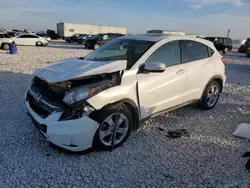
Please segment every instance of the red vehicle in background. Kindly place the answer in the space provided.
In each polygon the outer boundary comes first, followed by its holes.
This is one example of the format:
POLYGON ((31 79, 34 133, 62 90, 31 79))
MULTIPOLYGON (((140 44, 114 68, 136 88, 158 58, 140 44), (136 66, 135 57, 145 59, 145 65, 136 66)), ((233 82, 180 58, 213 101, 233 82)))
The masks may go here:
POLYGON ((238 52, 241 53, 247 53, 248 49, 250 46, 250 38, 247 38, 246 42, 238 48, 238 52))

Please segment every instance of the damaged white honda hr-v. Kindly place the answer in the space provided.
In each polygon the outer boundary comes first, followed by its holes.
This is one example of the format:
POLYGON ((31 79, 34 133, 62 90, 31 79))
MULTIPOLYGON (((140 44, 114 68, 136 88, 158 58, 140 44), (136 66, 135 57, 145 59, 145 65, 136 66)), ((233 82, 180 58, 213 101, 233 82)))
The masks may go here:
POLYGON ((206 110, 214 107, 223 89, 226 77, 225 72, 225 60, 217 51, 212 43, 202 39, 185 36, 163 35, 131 35, 118 38, 94 51, 84 58, 67 59, 47 67, 41 68, 35 71, 35 76, 26 94, 26 104, 29 115, 39 130, 51 144, 70 151, 83 151, 89 148, 108 149, 119 146, 124 143, 132 131, 137 129, 141 120, 178 108, 197 101, 199 107, 206 110))

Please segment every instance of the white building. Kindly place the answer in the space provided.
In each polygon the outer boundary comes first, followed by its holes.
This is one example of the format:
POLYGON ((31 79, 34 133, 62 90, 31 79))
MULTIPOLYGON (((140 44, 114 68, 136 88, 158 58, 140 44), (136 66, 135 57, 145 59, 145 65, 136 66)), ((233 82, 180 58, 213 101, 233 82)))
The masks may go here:
POLYGON ((57 23, 57 34, 62 37, 67 37, 71 36, 75 34, 90 34, 107 33, 118 33, 125 34, 127 33, 127 29, 124 27, 107 26, 95 25, 80 24, 76 24, 60 22, 61 23, 57 23))

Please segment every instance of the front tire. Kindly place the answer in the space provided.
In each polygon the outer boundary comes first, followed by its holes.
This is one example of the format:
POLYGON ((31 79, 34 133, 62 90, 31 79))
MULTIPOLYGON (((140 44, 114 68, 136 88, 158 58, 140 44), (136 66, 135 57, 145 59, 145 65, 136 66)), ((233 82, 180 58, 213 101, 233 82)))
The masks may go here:
POLYGON ((99 44, 95 44, 94 46, 94 50, 98 49, 100 46, 99 44))
POLYGON ((3 43, 2 46, 3 49, 5 50, 9 50, 9 44, 7 43, 3 43))
POLYGON ((43 43, 40 41, 39 40, 36 44, 36 46, 43 46, 43 43))
POLYGON ((222 88, 221 88, 220 84, 216 81, 212 81, 206 88, 201 99, 199 103, 199 107, 202 109, 207 110, 211 109, 216 105, 219 98, 220 93, 222 88))
POLYGON ((96 148, 102 150, 110 150, 112 147, 112 134, 116 119, 117 117, 117 127, 115 135, 114 146, 114 148, 121 146, 127 139, 129 136, 131 132, 133 125, 133 119, 131 115, 131 114, 127 108, 123 107, 120 108, 119 113, 116 105, 105 109, 100 112, 96 118, 96 120, 100 125, 94 136, 93 144, 94 148, 96 148))

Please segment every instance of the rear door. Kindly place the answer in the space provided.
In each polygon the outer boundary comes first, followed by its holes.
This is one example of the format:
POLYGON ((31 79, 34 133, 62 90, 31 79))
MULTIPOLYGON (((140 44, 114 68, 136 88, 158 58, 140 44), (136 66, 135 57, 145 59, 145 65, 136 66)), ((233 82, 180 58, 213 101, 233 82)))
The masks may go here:
POLYGON ((181 42, 182 46, 182 61, 185 66, 186 71, 187 69, 187 74, 186 91, 185 95, 183 98, 184 102, 195 100, 200 98, 205 86, 208 79, 212 75, 214 71, 214 67, 212 63, 210 63, 211 61, 210 55, 211 56, 213 52, 210 48, 203 44, 199 42, 190 40, 184 40, 181 42))
POLYGON ((164 72, 157 73, 153 72, 147 73, 138 73, 138 84, 139 96, 141 115, 142 119, 161 111, 177 106, 183 103, 183 95, 185 94, 186 72, 181 63, 180 41, 173 41, 162 45, 152 53, 150 57, 146 60, 144 64, 157 63, 163 63, 167 66, 164 72))

